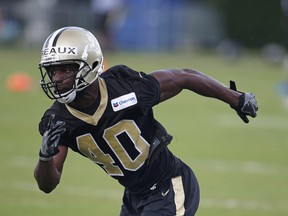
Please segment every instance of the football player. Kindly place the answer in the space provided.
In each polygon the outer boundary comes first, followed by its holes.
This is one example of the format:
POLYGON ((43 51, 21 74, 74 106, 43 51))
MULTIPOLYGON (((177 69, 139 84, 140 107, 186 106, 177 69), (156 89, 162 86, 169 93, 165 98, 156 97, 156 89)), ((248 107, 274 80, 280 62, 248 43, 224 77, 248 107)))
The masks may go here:
POLYGON ((113 66, 103 73, 103 57, 100 46, 96 38, 88 30, 78 27, 64 27, 52 33, 46 40, 43 46, 41 61, 39 66, 42 78, 40 83, 47 96, 55 101, 50 108, 46 110, 39 124, 39 130, 42 136, 42 143, 39 153, 39 160, 34 171, 34 175, 40 189, 46 193, 53 191, 60 181, 62 171, 68 149, 72 150, 89 159, 98 165, 109 175, 118 181, 125 188, 120 216, 136 215, 147 216, 180 215, 194 215, 197 210, 199 202, 199 189, 196 177, 190 167, 173 154, 167 146, 173 138, 154 117, 152 107, 175 96, 185 89, 207 97, 215 98, 228 104, 234 109, 244 122, 249 123, 248 116, 255 117, 258 109, 255 97, 252 93, 245 93, 237 91, 234 82, 230 88, 222 84, 211 77, 192 69, 165 69, 147 73, 136 71, 124 65, 113 66))

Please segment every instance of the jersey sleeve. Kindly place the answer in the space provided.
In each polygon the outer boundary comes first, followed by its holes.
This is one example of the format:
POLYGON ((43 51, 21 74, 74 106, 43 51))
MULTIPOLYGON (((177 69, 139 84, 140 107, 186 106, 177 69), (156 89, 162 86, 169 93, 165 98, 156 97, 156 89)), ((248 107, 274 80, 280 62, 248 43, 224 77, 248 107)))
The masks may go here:
POLYGON ((145 112, 155 105, 159 103, 161 91, 159 82, 152 76, 143 72, 139 72, 132 69, 124 65, 120 65, 113 67, 110 72, 119 79, 129 84, 134 91, 137 97, 137 98, 143 112, 144 111, 145 112))

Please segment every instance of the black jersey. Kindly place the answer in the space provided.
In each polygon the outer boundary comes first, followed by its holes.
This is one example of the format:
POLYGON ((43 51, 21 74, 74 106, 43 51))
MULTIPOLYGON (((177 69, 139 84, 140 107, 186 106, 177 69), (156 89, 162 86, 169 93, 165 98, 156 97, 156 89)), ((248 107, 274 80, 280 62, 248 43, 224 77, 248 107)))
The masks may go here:
POLYGON ((152 107, 159 103, 160 93, 160 87, 158 82, 154 77, 141 72, 137 72, 123 65, 118 65, 109 69, 98 78, 100 95, 93 105, 89 110, 81 111, 76 110, 66 104, 62 104, 56 101, 44 114, 39 125, 39 132, 43 134, 47 124, 48 117, 53 113, 55 114, 55 119, 65 121, 66 132, 61 136, 60 145, 65 145, 74 151, 88 158, 103 168, 108 174, 133 193, 142 196, 154 191, 158 191, 175 173, 178 169, 179 165, 179 160, 168 150, 167 145, 172 138, 160 124, 154 119, 152 107))

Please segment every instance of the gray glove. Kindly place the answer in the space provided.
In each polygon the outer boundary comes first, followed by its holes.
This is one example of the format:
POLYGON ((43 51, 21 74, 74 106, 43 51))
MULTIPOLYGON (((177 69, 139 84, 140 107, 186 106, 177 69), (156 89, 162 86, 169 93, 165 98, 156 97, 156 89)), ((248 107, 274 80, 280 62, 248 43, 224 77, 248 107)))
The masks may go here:
POLYGON ((250 93, 245 93, 237 91, 235 82, 234 81, 230 81, 230 89, 234 90, 240 93, 241 93, 239 105, 236 108, 234 107, 231 108, 235 109, 238 115, 245 123, 249 123, 249 118, 248 120, 247 116, 250 116, 254 118, 257 116, 257 112, 258 108, 257 102, 254 94, 250 93))
POLYGON ((53 120, 55 117, 55 115, 53 113, 49 118, 49 119, 46 131, 44 133, 42 139, 42 144, 40 149, 39 156, 40 160, 44 161, 48 161, 55 155, 59 152, 58 146, 59 144, 60 139, 60 135, 64 133, 66 130, 67 129, 63 127, 65 124, 65 122, 61 121, 53 122, 53 120))

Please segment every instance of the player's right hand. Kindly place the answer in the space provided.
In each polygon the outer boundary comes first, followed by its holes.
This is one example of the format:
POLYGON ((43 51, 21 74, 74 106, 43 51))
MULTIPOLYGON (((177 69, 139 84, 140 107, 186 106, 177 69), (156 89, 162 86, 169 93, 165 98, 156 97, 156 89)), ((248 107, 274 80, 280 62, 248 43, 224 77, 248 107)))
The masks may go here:
POLYGON ((60 139, 60 135, 64 133, 66 130, 67 129, 63 127, 65 124, 65 122, 61 121, 56 121, 56 123, 52 120, 56 117, 55 116, 53 113, 49 118, 49 119, 46 131, 44 133, 42 139, 42 144, 40 149, 39 156, 40 160, 44 161, 48 161, 55 155, 59 152, 58 146, 59 144, 60 139))

